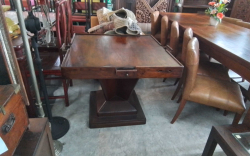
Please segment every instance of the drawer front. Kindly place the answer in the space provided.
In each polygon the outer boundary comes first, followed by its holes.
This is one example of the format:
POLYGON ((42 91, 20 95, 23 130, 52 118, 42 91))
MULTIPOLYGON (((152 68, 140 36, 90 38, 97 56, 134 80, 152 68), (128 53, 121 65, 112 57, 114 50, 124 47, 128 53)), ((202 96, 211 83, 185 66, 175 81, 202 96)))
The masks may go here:
POLYGON ((62 68, 63 75, 68 78, 73 79, 117 79, 138 78, 179 78, 182 76, 183 66, 179 67, 158 67, 154 68, 146 67, 139 67, 131 69, 123 68, 124 69, 118 68, 69 68, 62 68))
POLYGON ((6 152, 2 155, 0 156, 7 156, 12 155, 16 148, 23 134, 27 127, 28 123, 28 119, 24 103, 22 99, 20 94, 15 94, 17 95, 13 95, 9 102, 8 102, 4 108, 5 108, 6 113, 4 116, 1 112, 0 117, 0 135, 3 140, 8 148, 8 151, 6 152), (6 125, 7 123, 9 127, 9 131, 5 131, 2 129, 4 125, 6 125), (9 120, 12 115, 14 118, 14 122, 9 120), (13 123, 13 125, 11 126, 9 125, 13 123))

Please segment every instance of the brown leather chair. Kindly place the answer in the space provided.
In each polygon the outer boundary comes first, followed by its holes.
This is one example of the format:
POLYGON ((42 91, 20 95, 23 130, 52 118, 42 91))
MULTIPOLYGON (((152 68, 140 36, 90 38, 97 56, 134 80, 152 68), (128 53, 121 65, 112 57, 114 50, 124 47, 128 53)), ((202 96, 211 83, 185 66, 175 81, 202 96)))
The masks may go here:
POLYGON ((165 46, 167 42, 167 39, 168 35, 167 35, 169 31, 168 30, 168 19, 167 17, 161 18, 160 14, 159 16, 159 11, 157 11, 153 12, 150 16, 151 20, 151 34, 156 40, 160 42, 162 46, 165 46))
POLYGON ((228 17, 225 17, 221 20, 223 21, 230 22, 228 23, 237 24, 235 23, 243 20, 240 19, 228 17))
POLYGON ((184 89, 182 99, 179 107, 174 117, 171 122, 173 124, 176 120, 182 111, 187 101, 191 101, 213 107, 219 108, 224 110, 231 111, 236 113, 233 123, 234 125, 238 123, 241 117, 245 110, 245 106, 241 92, 238 84, 209 77, 197 74, 199 66, 199 44, 197 38, 193 37, 189 42, 187 48, 185 63, 185 70, 186 70, 185 74, 184 89))
MULTIPOLYGON (((228 69, 219 64, 213 63, 210 62, 208 57, 203 53, 201 54, 200 55, 200 61, 197 73, 199 75, 201 75, 218 79, 226 81, 230 81, 230 78, 228 74, 228 69)), ((187 28, 184 32, 183 41, 182 47, 181 54, 177 54, 177 58, 185 67, 185 61, 187 50, 187 46, 189 42, 193 37, 193 32, 191 28, 187 28)), ((185 74, 183 74, 183 76, 180 80, 178 85, 171 99, 173 100, 176 96, 181 88, 185 79, 185 74)), ((175 30, 174 28, 170 28, 172 33, 172 29, 175 30)), ((171 36, 170 39, 171 41, 171 36)))

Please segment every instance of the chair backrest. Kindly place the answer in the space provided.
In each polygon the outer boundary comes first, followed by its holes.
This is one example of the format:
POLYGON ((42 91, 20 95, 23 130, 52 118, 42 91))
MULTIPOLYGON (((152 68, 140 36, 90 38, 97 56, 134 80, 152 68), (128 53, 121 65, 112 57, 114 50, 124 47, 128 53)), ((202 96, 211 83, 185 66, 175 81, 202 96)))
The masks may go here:
POLYGON ((239 21, 235 23, 236 25, 246 28, 250 29, 250 23, 248 22, 239 21))
POLYGON ((228 23, 236 24, 236 22, 241 21, 243 20, 235 18, 227 17, 225 17, 221 20, 223 21, 230 22, 228 23))
POLYGON ((177 56, 178 52, 179 36, 179 25, 177 21, 174 21, 171 25, 170 41, 169 45, 172 49, 172 54, 175 56, 177 56))
POLYGON ((90 14, 89 9, 89 2, 90 1, 86 0, 79 2, 75 1, 77 2, 72 2, 72 0, 69 0, 70 7, 72 4, 72 12, 73 14, 77 12, 81 13, 83 16, 88 16, 89 18, 89 12, 90 14))
POLYGON ((151 35, 154 35, 152 36, 156 35, 156 33, 160 30, 161 24, 161 19, 159 17, 159 11, 154 11, 156 12, 151 13, 150 17, 151 19, 151 35))
POLYGON ((183 42, 182 47, 181 62, 184 66, 186 65, 186 61, 187 47, 189 42, 193 37, 193 32, 191 28, 190 27, 188 28, 184 31, 183 42))
POLYGON ((68 26, 67 17, 66 12, 67 14, 67 9, 66 9, 68 5, 67 0, 60 0, 56 2, 56 26, 57 40, 57 44, 58 48, 62 48, 60 47, 65 43, 66 45, 67 39, 67 34, 68 26))
POLYGON ((96 15, 96 11, 104 7, 107 7, 107 4, 102 2, 95 2, 92 0, 91 1, 91 5, 90 3, 91 7, 91 15, 96 15))
POLYGON ((168 37, 169 35, 169 24, 168 17, 167 16, 163 16, 161 20, 161 44, 162 46, 166 46, 168 37))
POLYGON ((184 83, 184 87, 183 98, 187 99, 194 86, 196 80, 198 67, 199 65, 199 45, 198 41, 196 37, 193 37, 189 42, 187 48, 186 61, 186 69, 187 73, 185 82, 184 83))

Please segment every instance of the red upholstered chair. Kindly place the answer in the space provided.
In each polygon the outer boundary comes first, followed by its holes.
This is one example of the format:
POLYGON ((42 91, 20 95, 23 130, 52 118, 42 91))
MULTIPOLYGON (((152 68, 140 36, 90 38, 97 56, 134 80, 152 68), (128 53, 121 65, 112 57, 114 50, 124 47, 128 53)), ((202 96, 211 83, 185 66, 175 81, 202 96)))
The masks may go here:
POLYGON ((188 43, 186 52, 185 56, 186 56, 184 64, 185 68, 185 74, 184 89, 181 102, 177 111, 174 117, 171 122, 172 124, 175 122, 182 111, 187 101, 190 101, 210 106, 229 111, 235 112, 236 114, 232 124, 237 125, 241 117, 245 110, 245 106, 241 92, 238 84, 227 81, 214 78, 202 75, 198 75, 199 61, 200 60, 199 55, 200 55, 199 48, 199 44, 197 38, 192 38, 188 43))
MULTIPOLYGON (((43 73, 46 81, 47 80, 61 80, 63 85, 64 93, 64 95, 60 96, 49 96, 49 99, 56 99, 60 98, 65 100, 65 105, 69 107, 68 90, 69 85, 72 85, 72 81, 68 79, 65 79, 62 75, 60 66, 62 62, 64 55, 65 51, 66 51, 65 47, 69 47, 66 45, 70 45, 71 35, 71 28, 69 24, 69 19, 67 11, 68 11, 68 4, 67 0, 60 0, 56 2, 56 33, 57 35, 56 42, 57 40, 56 47, 48 48, 39 48, 39 51, 40 57, 42 61, 43 73)), ((30 74, 27 65, 25 64, 26 69, 24 74, 29 78, 30 74)), ((26 89, 30 90, 29 86, 26 85, 26 89)), ((36 73, 38 73, 37 70, 36 73)))

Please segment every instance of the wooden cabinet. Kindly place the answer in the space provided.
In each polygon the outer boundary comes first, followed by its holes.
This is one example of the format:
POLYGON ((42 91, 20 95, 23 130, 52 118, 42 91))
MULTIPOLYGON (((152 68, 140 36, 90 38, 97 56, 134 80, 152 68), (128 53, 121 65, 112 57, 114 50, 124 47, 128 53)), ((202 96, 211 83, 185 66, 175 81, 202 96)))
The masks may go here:
POLYGON ((47 118, 33 118, 28 120, 30 123, 29 128, 24 134, 14 154, 14 156, 55 156, 55 152, 53 144, 52 136, 51 135, 51 131, 49 127, 49 123, 47 118))
POLYGON ((8 156, 12 155, 16 148, 22 136, 28 125, 28 119, 25 107, 25 105, 20 93, 20 86, 18 85, 2 85, 4 86, 0 86, 0 136, 6 145, 8 149, 8 151, 7 151, 0 156, 8 156))

